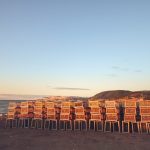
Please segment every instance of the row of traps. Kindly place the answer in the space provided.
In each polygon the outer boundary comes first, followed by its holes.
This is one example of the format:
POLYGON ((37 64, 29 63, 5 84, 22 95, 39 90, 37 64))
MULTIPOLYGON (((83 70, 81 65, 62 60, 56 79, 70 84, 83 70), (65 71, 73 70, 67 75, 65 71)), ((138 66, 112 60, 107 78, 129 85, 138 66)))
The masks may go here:
POLYGON ((103 121, 94 121, 90 120, 89 122, 85 120, 81 121, 76 120, 72 121, 70 120, 66 121, 62 120, 51 120, 33 119, 8 119, 10 120, 6 120, 5 128, 31 128, 47 130, 78 130, 85 131, 89 130, 96 131, 109 132, 113 132, 132 133, 150 133, 150 123, 141 123, 133 122, 135 123, 127 122, 123 122, 115 121, 117 122, 103 121))

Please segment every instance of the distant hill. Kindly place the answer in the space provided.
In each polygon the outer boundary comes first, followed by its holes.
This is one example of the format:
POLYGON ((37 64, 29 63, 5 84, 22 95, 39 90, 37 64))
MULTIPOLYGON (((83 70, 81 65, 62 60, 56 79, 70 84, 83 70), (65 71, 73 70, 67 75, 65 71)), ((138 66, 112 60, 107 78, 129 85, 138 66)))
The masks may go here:
POLYGON ((116 99, 128 97, 129 98, 133 97, 138 98, 143 97, 145 99, 150 100, 150 91, 135 91, 119 90, 115 90, 113 91, 106 91, 99 93, 92 97, 90 98, 93 99, 116 99))
POLYGON ((138 98, 143 97, 145 99, 150 100, 150 91, 136 91, 120 90, 115 90, 113 91, 105 91, 97 94, 91 97, 85 97, 69 96, 56 96, 40 95, 23 95, 7 94, 0 94, 0 100, 30 100, 43 99, 47 99, 52 101, 61 100, 59 101, 64 100, 70 100, 75 101, 79 100, 86 101, 89 99, 94 99, 92 100, 101 99, 119 99, 127 97, 125 98, 131 98, 133 97, 138 98))

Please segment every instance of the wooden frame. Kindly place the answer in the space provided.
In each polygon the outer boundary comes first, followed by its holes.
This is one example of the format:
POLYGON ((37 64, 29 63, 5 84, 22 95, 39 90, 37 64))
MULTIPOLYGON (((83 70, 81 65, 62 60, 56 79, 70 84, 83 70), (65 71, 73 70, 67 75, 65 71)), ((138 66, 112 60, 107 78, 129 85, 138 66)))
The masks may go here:
POLYGON ((74 130, 86 130, 87 132, 87 121, 85 120, 74 120, 74 130), (85 128, 83 128, 83 122, 85 124, 85 128))
POLYGON ((47 115, 50 114, 55 114, 55 108, 47 107, 47 115))
POLYGON ((77 121, 81 120, 85 120, 85 115, 83 114, 76 114, 75 119, 75 120, 79 120, 77 121))
POLYGON ((61 114, 70 114, 70 108, 61 108, 61 114))
POLYGON ((45 102, 45 107, 50 108, 54 108, 55 107, 55 103, 53 102, 45 102))
POLYGON ((141 101, 139 103, 139 107, 150 107, 150 101, 146 100, 141 101))
POLYGON ((132 114, 125 114, 124 117, 124 122, 136 122, 136 118, 135 114, 131 115, 132 114))
POLYGON ((109 120, 110 122, 114 121, 118 121, 118 117, 117 114, 106 114, 106 119, 107 123, 109 120))
POLYGON ((16 102, 9 102, 9 104, 8 109, 12 109, 16 108, 17 105, 16 102))
POLYGON ((71 108, 70 107, 71 103, 69 102, 62 102, 61 105, 62 108, 67 107, 71 108))
POLYGON ((140 132, 142 133, 146 133, 144 132, 148 133, 150 129, 149 125, 150 121, 150 101, 143 100, 145 101, 140 101, 139 104, 141 118, 140 125, 140 132))
POLYGON ((74 102, 74 107, 83 107, 83 102, 81 101, 76 101, 78 102, 74 102))
POLYGON ((28 107, 33 107, 34 105, 33 101, 28 101, 28 107))
POLYGON ((94 101, 90 100, 89 102, 88 100, 89 107, 92 107, 90 108, 95 107, 99 107, 99 101, 94 101))
POLYGON ((38 108, 42 108, 43 104, 42 102, 38 101, 36 101, 34 105, 34 107, 38 108))
POLYGON ((90 113, 93 114, 100 114, 100 107, 91 107, 91 109, 90 113))
POLYGON ((132 107, 136 108, 136 101, 128 100, 126 101, 125 102, 125 108, 128 107, 132 107))
POLYGON ((116 108, 116 101, 105 101, 105 107, 107 108, 111 107, 112 108, 116 108))
POLYGON ((56 115, 54 114, 47 114, 47 119, 50 120, 56 120, 56 115))
POLYGON ((147 123, 150 122, 150 114, 146 115, 148 114, 143 114, 145 115, 141 115, 141 121, 142 123, 147 122, 147 123))
POLYGON ((142 115, 146 114, 144 115, 149 114, 150 114, 150 107, 140 107, 140 114, 142 115))
POLYGON ((125 114, 132 114, 136 115, 136 108, 132 107, 126 107, 125 110, 125 114))
POLYGON ((101 121, 101 114, 91 114, 91 119, 89 120, 96 120, 94 121, 98 120, 96 121, 101 121))
POLYGON ((28 107, 28 101, 24 102, 21 102, 20 108, 21 107, 28 107))
POLYGON ((114 107, 109 107, 107 108, 106 109, 106 114, 116 114, 117 112, 116 108, 114 107))
POLYGON ((104 132, 120 132, 120 122, 118 121, 105 121, 104 130, 104 132), (115 124, 117 124, 118 130, 119 131, 115 131, 115 124), (107 125, 109 125, 108 131, 107 129, 107 125))
POLYGON ((85 112, 84 111, 84 107, 76 107, 75 110, 75 114, 84 114, 85 112))
POLYGON ((133 122, 126 121, 122 121, 122 132, 125 133, 130 133, 131 130, 133 134, 135 132, 134 128, 134 124, 138 125, 137 126, 138 133, 140 130, 140 124, 139 123, 135 121, 136 122, 132 121, 133 122), (127 131, 125 131, 125 124, 127 124, 127 131), (131 124, 131 128, 130 130, 130 126, 131 124))
POLYGON ((24 114, 28 114, 28 107, 21 107, 21 114, 23 115, 24 114))
POLYGON ((68 114, 60 114, 60 120, 64 120, 62 121, 66 120, 69 120, 69 116, 71 115, 68 114))

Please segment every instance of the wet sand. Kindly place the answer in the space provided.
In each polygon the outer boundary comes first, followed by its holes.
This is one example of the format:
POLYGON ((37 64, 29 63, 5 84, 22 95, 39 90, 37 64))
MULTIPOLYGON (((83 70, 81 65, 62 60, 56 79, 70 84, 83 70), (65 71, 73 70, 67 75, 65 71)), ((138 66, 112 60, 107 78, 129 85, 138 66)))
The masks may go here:
POLYGON ((1 126, 0 131, 0 150, 150 150, 150 135, 146 134, 131 134, 113 133, 109 133, 97 132, 89 131, 85 132, 81 131, 49 131, 37 129, 6 129, 2 128, 2 124, 1 126))

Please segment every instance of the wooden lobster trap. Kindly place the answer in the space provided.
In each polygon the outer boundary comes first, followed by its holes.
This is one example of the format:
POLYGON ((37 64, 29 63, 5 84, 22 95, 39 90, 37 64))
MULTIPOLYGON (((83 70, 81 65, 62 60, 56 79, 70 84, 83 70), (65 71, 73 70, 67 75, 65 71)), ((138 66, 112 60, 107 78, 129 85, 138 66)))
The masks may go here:
POLYGON ((105 101, 105 108, 116 108, 116 102, 114 101, 105 101))
POLYGON ((139 102, 140 114, 141 118, 140 125, 140 131, 141 133, 148 132, 146 133, 150 132, 150 101, 146 100, 141 101, 139 102))
POLYGON ((75 108, 78 107, 83 107, 83 102, 81 101, 76 101, 78 102, 74 102, 74 106, 75 108))
POLYGON ((90 113, 93 114, 100 114, 101 112, 100 111, 100 107, 91 107, 90 113))
POLYGON ((76 114, 76 116, 75 120, 78 121, 85 121, 85 114, 76 114))
POLYGON ((71 102, 65 101, 66 102, 62 102, 61 105, 61 110, 60 114, 59 127, 60 130, 72 130, 72 121, 70 119, 70 112, 71 102))
POLYGON ((47 118, 44 123, 44 128, 46 128, 52 130, 57 130, 57 122, 56 115, 56 111, 54 106, 55 106, 53 102, 49 102, 46 104, 47 108, 47 118))
POLYGON ((13 108, 9 109, 11 108, 8 109, 7 119, 14 119, 15 109, 13 108))
POLYGON ((21 115, 27 115, 28 113, 28 107, 21 107, 21 115))
POLYGON ((111 122, 117 122, 118 121, 118 117, 115 113, 113 114, 106 114, 106 121, 111 122))
POLYGON ((47 102, 49 101, 45 102, 45 107, 48 108, 54 108, 55 107, 55 103, 53 102, 47 102))
POLYGON ((42 127, 43 123, 42 114, 42 106, 43 106, 42 102, 38 102, 40 101, 36 102, 35 101, 34 110, 34 117, 31 122, 31 128, 33 128, 42 129, 43 125, 42 127))
POLYGON ((150 113, 150 107, 140 107, 140 114, 143 115, 149 115, 150 113))
POLYGON ((94 101, 90 100, 88 101, 88 105, 90 108, 95 107, 93 108, 99 107, 99 101, 94 101))
POLYGON ((71 104, 70 102, 62 102, 61 104, 61 108, 66 108, 64 107, 70 108, 71 104))
POLYGON ((47 119, 50 120, 56 120, 56 115, 54 114, 47 114, 47 119))
POLYGON ((135 114, 131 115, 133 114, 125 114, 124 117, 124 122, 136 122, 136 118, 135 114))
POLYGON ((34 119, 42 119, 42 107, 34 107, 34 119))
POLYGON ((15 102, 10 102, 8 106, 8 110, 7 117, 5 125, 6 129, 7 127, 11 128, 15 128, 17 125, 17 120, 15 118, 16 106, 17 106, 15 102))
POLYGON ((129 114, 133 115, 136 115, 136 108, 134 107, 127 107, 125 108, 125 112, 126 116, 127 114, 131 115, 129 114))
POLYGON ((60 114, 59 127, 60 130, 72 130, 72 123, 70 119, 70 114, 65 114, 67 113, 63 114, 60 114))
POLYGON ((120 123, 118 119, 118 110, 116 106, 117 106, 116 101, 114 100, 110 100, 112 101, 105 101, 106 114, 106 118, 104 127, 104 131, 106 132, 110 132, 114 131, 113 132, 117 131, 117 132, 119 131, 120 133, 120 123))
POLYGON ((114 107, 110 107, 106 108, 106 114, 117 114, 117 109, 114 107))
POLYGON ((55 114, 55 108, 47 107, 47 115, 50 114, 56 115, 55 114))
POLYGON ((144 100, 139 102, 139 105, 140 109, 142 107, 150 107, 150 101, 148 100, 144 100))
POLYGON ((75 115, 74 126, 74 130, 87 130, 87 123, 85 113, 84 107, 80 105, 79 104, 76 108, 75 106, 75 115))
POLYGON ((150 123, 150 114, 143 114, 145 115, 141 115, 141 122, 144 123, 145 122, 146 123, 150 123))
POLYGON ((136 101, 132 100, 125 100, 124 106, 126 107, 124 108, 131 107, 136 108, 136 101))
POLYGON ((89 101, 90 113, 89 128, 89 130, 98 131, 102 131, 103 129, 103 123, 101 119, 101 110, 99 104, 100 106, 99 101, 95 100, 97 101, 89 101))
POLYGON ((63 107, 65 108, 61 108, 61 114, 70 114, 70 108, 69 108, 63 107))
POLYGON ((101 115, 99 114, 91 114, 91 119, 89 120, 94 121, 100 121, 101 119, 101 115))
POLYGON ((75 112, 76 116, 78 114, 83 114, 84 115, 85 114, 84 109, 84 107, 77 107, 75 108, 75 112))
POLYGON ((15 102, 10 102, 8 106, 8 109, 15 109, 17 105, 17 103, 15 102))
POLYGON ((124 105, 125 109, 124 114, 124 120, 122 122, 122 132, 126 133, 133 132, 139 132, 139 124, 136 120, 136 107, 137 103, 136 100, 132 100, 132 99, 130 100, 125 100, 124 105))
POLYGON ((29 104, 31 104, 27 101, 23 102, 20 103, 20 108, 21 108, 19 121, 18 126, 22 128, 25 128, 23 127, 28 128, 29 126, 29 120, 28 116, 29 110, 29 104))
POLYGON ((26 102, 21 102, 20 106, 21 108, 24 107, 28 107, 28 101, 24 101, 26 102))
POLYGON ((60 114, 60 120, 65 121, 69 121, 69 119, 70 115, 68 114, 60 114))
POLYGON ((43 106, 43 105, 42 101, 36 101, 34 105, 35 108, 42 108, 43 106))

